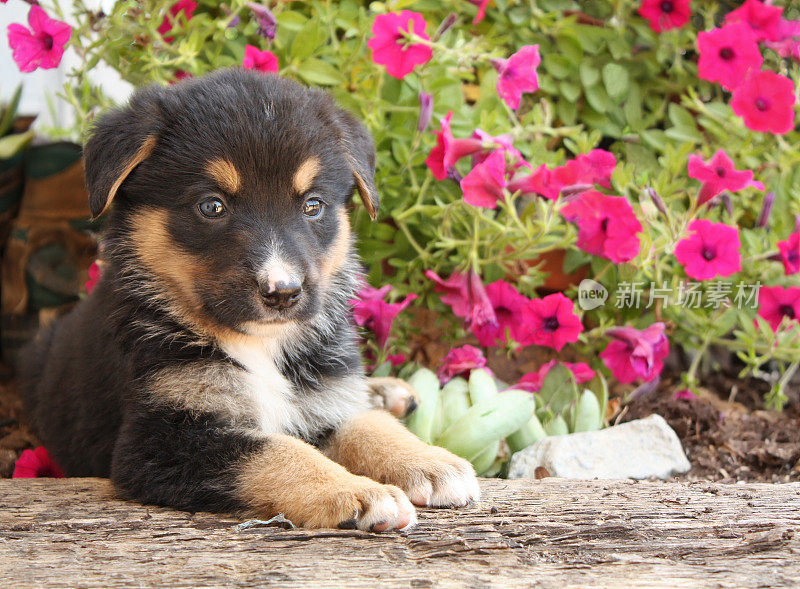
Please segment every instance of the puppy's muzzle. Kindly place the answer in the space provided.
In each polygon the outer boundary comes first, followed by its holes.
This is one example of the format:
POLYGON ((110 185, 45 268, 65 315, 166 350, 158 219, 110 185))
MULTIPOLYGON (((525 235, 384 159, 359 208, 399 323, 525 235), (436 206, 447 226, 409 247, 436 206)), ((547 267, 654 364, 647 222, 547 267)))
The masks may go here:
POLYGON ((302 295, 302 285, 298 282, 279 282, 275 284, 263 283, 259 285, 259 292, 266 306, 280 310, 287 309, 295 305, 302 295))

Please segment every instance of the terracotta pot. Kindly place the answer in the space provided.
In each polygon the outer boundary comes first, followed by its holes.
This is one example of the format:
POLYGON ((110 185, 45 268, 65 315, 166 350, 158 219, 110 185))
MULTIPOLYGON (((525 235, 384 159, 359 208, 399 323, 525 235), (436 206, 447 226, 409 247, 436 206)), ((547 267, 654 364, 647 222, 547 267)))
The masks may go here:
POLYGON ((547 274, 544 283, 539 289, 543 291, 560 292, 567 291, 570 287, 579 285, 581 281, 588 276, 590 267, 586 264, 569 273, 564 272, 564 263, 567 251, 562 249, 556 249, 542 254, 530 260, 522 260, 518 261, 520 274, 525 273, 529 268, 540 265, 539 270, 547 274))

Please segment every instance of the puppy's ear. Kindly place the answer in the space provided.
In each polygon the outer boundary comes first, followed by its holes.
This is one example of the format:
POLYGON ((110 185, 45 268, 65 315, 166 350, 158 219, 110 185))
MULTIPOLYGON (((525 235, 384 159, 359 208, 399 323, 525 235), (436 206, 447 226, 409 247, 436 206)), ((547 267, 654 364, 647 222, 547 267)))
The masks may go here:
POLYGON ((106 113, 99 118, 84 149, 86 183, 89 191, 89 205, 93 217, 97 217, 106 211, 125 180, 134 169, 152 153, 156 146, 162 117, 159 98, 160 90, 152 87, 137 93, 131 100, 129 106, 106 113))
POLYGON ((337 122, 341 132, 343 145, 354 175, 356 186, 362 200, 371 218, 376 220, 379 204, 379 198, 374 180, 375 170, 375 148, 372 138, 369 133, 357 119, 348 113, 340 110, 337 122))

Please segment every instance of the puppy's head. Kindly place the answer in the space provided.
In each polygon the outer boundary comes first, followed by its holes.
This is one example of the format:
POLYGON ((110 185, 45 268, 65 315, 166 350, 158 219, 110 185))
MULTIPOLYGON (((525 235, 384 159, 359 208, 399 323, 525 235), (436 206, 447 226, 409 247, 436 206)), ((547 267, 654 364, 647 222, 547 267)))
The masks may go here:
POLYGON ((112 255, 122 274, 153 284, 172 310, 195 324, 253 334, 285 322, 310 320, 354 270, 347 207, 354 189, 358 191, 372 217, 379 203, 374 183, 374 146, 368 133, 353 117, 336 107, 326 94, 274 76, 237 70, 227 70, 199 79, 180 83, 169 88, 149 87, 135 94, 128 106, 101 116, 85 149, 86 173, 91 209, 95 217, 110 208, 109 231, 112 255))

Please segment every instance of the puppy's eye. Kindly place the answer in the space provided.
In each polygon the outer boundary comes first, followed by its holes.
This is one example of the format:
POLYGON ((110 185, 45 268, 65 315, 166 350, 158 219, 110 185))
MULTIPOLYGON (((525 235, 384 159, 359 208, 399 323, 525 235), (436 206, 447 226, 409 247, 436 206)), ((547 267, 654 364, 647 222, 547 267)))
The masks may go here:
POLYGON ((317 198, 310 198, 303 203, 302 211, 304 215, 310 218, 314 218, 319 216, 323 212, 324 203, 317 198))
POLYGON ((203 200, 198 203, 198 208, 201 214, 205 217, 212 219, 221 218, 226 212, 225 206, 219 198, 210 197, 203 200))

